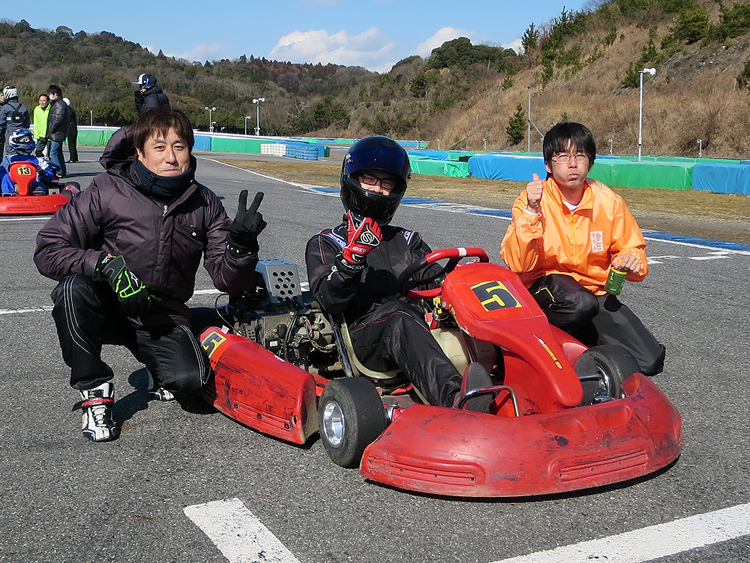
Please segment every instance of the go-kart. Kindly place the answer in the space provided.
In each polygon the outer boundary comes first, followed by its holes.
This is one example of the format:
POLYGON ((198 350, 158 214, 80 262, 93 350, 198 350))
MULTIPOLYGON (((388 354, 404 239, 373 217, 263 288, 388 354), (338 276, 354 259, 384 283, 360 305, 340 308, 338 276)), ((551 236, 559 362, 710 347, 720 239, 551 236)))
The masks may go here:
POLYGON ((31 162, 21 161, 11 162, 8 172, 9 176, 15 187, 16 195, 0 197, 0 215, 21 215, 52 214, 72 199, 80 190, 78 183, 72 182, 61 185, 56 172, 51 179, 44 183, 45 193, 34 193, 33 183, 37 182, 37 166, 31 162))
POLYGON ((409 267, 398 279, 402 293, 422 303, 431 332, 462 374, 468 363, 479 362, 491 373, 493 387, 469 391, 451 408, 428 405, 400 374, 372 372, 360 363, 353 352, 345 321, 328 316, 307 292, 301 292, 296 266, 283 260, 263 260, 258 267, 264 286, 231 299, 223 309, 227 327, 208 327, 200 337, 214 370, 203 396, 224 414, 260 432, 301 445, 317 432, 332 461, 344 467, 357 467, 366 479, 398 488, 430 494, 467 497, 510 497, 551 494, 602 486, 637 478, 664 468, 677 459, 682 447, 681 415, 654 383, 641 374, 633 357, 619 346, 601 346, 588 348, 550 323, 514 272, 490 263, 484 249, 441 249, 409 267), (412 276, 435 262, 447 259, 431 289, 418 289, 412 276), (489 415, 465 410, 466 400, 480 393, 493 396, 489 415), (464 257, 474 257, 474 262, 460 263, 464 257))

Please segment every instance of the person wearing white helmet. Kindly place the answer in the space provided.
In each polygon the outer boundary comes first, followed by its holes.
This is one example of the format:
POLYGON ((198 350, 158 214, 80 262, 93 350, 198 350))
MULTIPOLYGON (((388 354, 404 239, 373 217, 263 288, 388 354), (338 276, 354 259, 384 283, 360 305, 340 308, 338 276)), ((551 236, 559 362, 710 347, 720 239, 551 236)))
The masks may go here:
POLYGON ((69 152, 69 158, 68 162, 73 163, 78 162, 77 143, 78 128, 77 125, 77 116, 75 111, 71 104, 69 98, 65 97, 63 100, 69 108, 69 117, 67 135, 67 141, 69 152))
POLYGON ((18 129, 28 129, 31 123, 29 113, 27 109, 19 100, 18 90, 13 86, 6 86, 3 90, 3 94, 5 103, 0 110, 0 135, 5 143, 5 154, 10 155, 15 154, 12 149, 8 144, 8 140, 12 133, 18 129))

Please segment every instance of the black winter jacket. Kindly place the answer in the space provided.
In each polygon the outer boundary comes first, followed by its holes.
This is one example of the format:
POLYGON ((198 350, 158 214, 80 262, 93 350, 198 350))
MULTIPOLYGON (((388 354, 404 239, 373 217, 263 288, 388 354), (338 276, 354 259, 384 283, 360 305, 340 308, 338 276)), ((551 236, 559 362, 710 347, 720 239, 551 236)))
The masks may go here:
POLYGON ((13 131, 22 128, 30 128, 30 117, 27 108, 14 97, 10 100, 6 101, 0 108, 0 134, 6 143, 13 131), (17 111, 21 120, 20 124, 13 123, 13 118, 17 111))
MULTIPOLYGON (((397 279, 407 267, 432 251, 418 233, 398 227, 380 226, 383 238, 379 246, 367 255, 366 267, 362 270, 355 270, 347 267, 340 255, 347 242, 347 223, 343 223, 333 229, 320 232, 309 240, 306 251, 306 263, 310 288, 317 301, 330 313, 344 312, 346 320, 350 323, 369 312, 385 301, 397 298, 405 299, 398 294, 397 279)), ((437 265, 431 265, 427 271, 434 272, 437 265)), ((424 273, 416 278, 424 278, 424 273)))
POLYGON ((140 116, 149 110, 159 107, 169 107, 170 105, 168 98, 164 93, 160 86, 152 86, 142 93, 137 90, 135 100, 136 110, 140 116))
POLYGON ((69 108, 61 97, 56 100, 50 100, 50 109, 48 115, 48 123, 46 137, 51 140, 57 142, 64 142, 67 136, 69 117, 69 108))
POLYGON ((240 293, 253 278, 258 255, 238 255, 227 250, 225 242, 231 223, 218 197, 206 187, 194 182, 181 197, 168 205, 151 198, 138 189, 130 171, 131 162, 123 166, 116 166, 96 176, 90 186, 59 210, 38 234, 34 260, 41 274, 56 280, 75 274, 93 276, 97 262, 103 252, 123 256, 130 270, 143 280, 151 294, 152 306, 139 320, 145 326, 164 325, 166 314, 179 322, 188 322, 190 315, 186 303, 193 294, 196 275, 202 258, 214 285, 222 292, 240 293))

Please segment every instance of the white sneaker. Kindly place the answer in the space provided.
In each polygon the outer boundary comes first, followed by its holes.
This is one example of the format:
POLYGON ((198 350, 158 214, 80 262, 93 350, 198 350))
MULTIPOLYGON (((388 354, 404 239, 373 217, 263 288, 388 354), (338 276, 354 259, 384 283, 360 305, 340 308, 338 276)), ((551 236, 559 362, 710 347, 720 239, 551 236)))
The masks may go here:
POLYGON ((112 417, 112 406, 114 402, 114 388, 112 383, 108 382, 92 389, 80 391, 82 399, 81 406, 83 411, 82 422, 82 429, 84 436, 95 442, 101 442, 114 440, 119 436, 120 430, 115 424, 112 417))

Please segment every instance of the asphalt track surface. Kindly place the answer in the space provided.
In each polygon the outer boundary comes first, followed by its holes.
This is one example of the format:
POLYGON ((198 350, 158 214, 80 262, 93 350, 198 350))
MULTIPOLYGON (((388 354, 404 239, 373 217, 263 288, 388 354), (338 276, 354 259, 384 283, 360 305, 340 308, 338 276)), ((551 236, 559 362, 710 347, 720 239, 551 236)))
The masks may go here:
MULTIPOLYGON (((53 281, 40 276, 32 262, 36 234, 45 218, 0 218, 1 285, 0 312, 3 358, 0 379, 0 562, 222 562, 229 561, 370 562, 493 562, 626 533, 638 534, 640 530, 750 503, 749 331, 750 251, 649 239, 651 273, 642 284, 627 284, 622 297, 667 347, 666 369, 654 379, 683 414, 684 450, 678 462, 659 474, 622 485, 577 494, 528 499, 464 500, 412 494, 365 482, 356 470, 342 469, 330 462, 317 438, 302 448, 257 433, 198 403, 189 407, 148 401, 144 369, 123 348, 107 347, 104 354, 115 370, 115 417, 122 425, 122 436, 115 443, 97 444, 86 441, 80 433, 80 412, 71 410, 78 397, 69 387, 49 309, 53 281), (254 539, 262 551, 220 552, 221 541, 197 523, 195 506, 232 506, 247 526, 221 532, 229 543, 254 539)), ((198 178, 222 197, 230 215, 234 214, 240 189, 266 192, 261 209, 269 225, 260 240, 263 257, 282 257, 302 265, 305 242, 322 227, 335 225, 341 217, 341 203, 330 194, 263 177, 209 160, 209 154, 199 154, 198 178)), ((403 204, 393 222, 419 230, 432 247, 482 246, 497 263, 500 242, 508 222, 502 217, 403 204)), ((675 553, 659 560, 673 563, 750 561, 747 509, 732 516, 741 529, 727 540, 689 550, 690 542, 677 539, 675 553)), ((70 165, 71 178, 85 185, 100 170, 97 150, 81 147, 82 163, 70 165)), ((209 277, 201 270, 194 304, 211 304, 215 298, 209 277)), ((653 559, 642 540, 630 549, 633 562, 653 559)), ((579 560, 616 560, 594 555, 579 560)), ((220 528, 220 515, 208 519, 220 528)))

